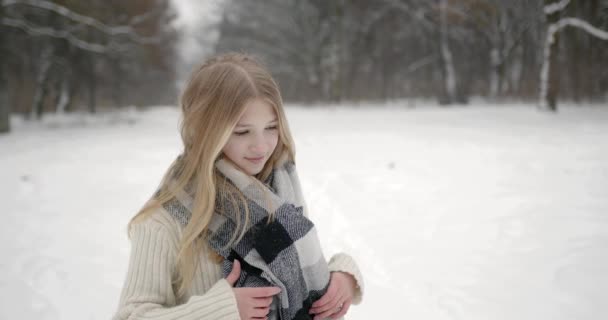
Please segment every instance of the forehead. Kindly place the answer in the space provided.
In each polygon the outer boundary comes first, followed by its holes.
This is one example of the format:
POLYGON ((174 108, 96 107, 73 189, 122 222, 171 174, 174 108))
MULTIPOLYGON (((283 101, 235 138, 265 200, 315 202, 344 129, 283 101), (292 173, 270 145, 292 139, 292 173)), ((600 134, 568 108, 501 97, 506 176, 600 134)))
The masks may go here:
POLYGON ((276 113, 273 107, 267 102, 261 99, 253 99, 248 102, 245 106, 244 112, 239 119, 239 124, 245 123, 260 122, 268 122, 274 120, 276 117, 276 113))

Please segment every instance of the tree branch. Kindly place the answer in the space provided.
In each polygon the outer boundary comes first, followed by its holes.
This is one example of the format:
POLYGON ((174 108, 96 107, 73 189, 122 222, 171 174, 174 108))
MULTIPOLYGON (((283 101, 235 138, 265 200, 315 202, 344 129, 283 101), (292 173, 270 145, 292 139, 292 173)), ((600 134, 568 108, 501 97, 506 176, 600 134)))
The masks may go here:
POLYGON ((545 15, 550 15, 556 12, 563 10, 570 2, 570 0, 560 0, 562 1, 557 1, 548 5, 544 6, 544 11, 545 15))
POLYGON ((98 53, 105 53, 111 51, 119 51, 124 50, 128 46, 124 46, 114 44, 104 45, 84 41, 76 37, 68 31, 59 31, 51 28, 32 26, 23 20, 8 18, 1 18, 0 24, 17 28, 23 30, 31 35, 38 35, 49 36, 51 37, 65 39, 75 46, 81 49, 98 53))
POLYGON ((548 32, 551 37, 557 32, 563 28, 567 26, 571 26, 583 29, 589 33, 603 40, 608 40, 608 31, 603 30, 598 28, 583 20, 578 18, 571 17, 569 18, 562 18, 557 22, 549 26, 548 32))
MULTIPOLYGON (((13 5, 26 5, 54 12, 78 23, 81 24, 90 26, 110 36, 125 35, 132 41, 142 44, 155 44, 160 42, 159 37, 143 37, 137 34, 133 28, 129 25, 121 26, 109 26, 93 18, 76 13, 65 7, 45 0, 2 0, 2 7, 7 7, 13 5)), ((147 18, 145 13, 142 16, 134 17, 132 21, 139 23, 147 18)))
POLYGON ((543 50, 543 62, 541 67, 540 82, 540 90, 539 107, 546 108, 547 104, 548 82, 550 63, 551 47, 554 41, 554 35, 564 27, 569 26, 580 28, 597 37, 603 40, 608 40, 608 31, 597 28, 585 21, 578 18, 569 17, 571 18, 563 18, 549 26, 548 29, 543 50))

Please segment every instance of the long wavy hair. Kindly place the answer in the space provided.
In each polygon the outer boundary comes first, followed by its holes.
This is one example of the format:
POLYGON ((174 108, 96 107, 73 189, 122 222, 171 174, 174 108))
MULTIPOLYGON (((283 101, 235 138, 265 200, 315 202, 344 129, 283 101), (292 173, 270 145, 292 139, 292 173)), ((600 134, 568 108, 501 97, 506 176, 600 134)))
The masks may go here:
MULTIPOLYGON (((184 148, 182 153, 169 167, 162 179, 157 192, 139 211, 128 224, 128 233, 130 239, 132 225, 143 220, 164 204, 175 199, 178 191, 187 186, 193 191, 192 215, 182 234, 176 266, 178 275, 176 280, 178 298, 184 296, 189 289, 198 266, 197 253, 205 244, 208 226, 215 211, 223 211, 216 204, 216 195, 231 195, 231 201, 237 206, 247 208, 244 197, 237 189, 220 176, 215 168, 215 162, 222 157, 222 150, 229 139, 239 119, 244 112, 246 104, 253 99, 261 99, 273 107, 278 119, 279 138, 276 148, 262 170, 255 177, 260 182, 268 179, 273 168, 285 159, 295 162, 295 153, 293 140, 287 122, 279 89, 269 72, 250 55, 239 53, 229 53, 212 57, 194 70, 180 98, 181 111, 180 128, 184 148)), ((239 224, 246 225, 249 220, 249 213, 246 208, 244 221, 237 221, 237 229, 244 231, 238 236, 234 235, 231 241, 236 241, 244 235, 245 228, 240 228, 239 224)), ((210 258, 220 263, 221 257, 214 252, 210 258)))

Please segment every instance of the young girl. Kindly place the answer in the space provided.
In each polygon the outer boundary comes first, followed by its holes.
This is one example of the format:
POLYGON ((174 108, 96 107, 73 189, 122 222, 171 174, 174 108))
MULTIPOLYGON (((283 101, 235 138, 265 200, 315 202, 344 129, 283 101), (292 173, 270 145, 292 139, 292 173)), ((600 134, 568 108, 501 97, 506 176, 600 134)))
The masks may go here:
POLYGON ((295 166, 294 145, 285 115, 279 90, 269 73, 250 56, 232 53, 214 57, 194 71, 181 97, 181 133, 184 149, 168 169, 156 193, 132 219, 127 227, 132 247, 129 264, 117 311, 112 319, 283 319, 341 319, 347 312, 351 304, 360 304, 363 292, 363 279, 355 261, 345 253, 335 254, 328 263, 323 255, 314 225, 308 218, 295 166))

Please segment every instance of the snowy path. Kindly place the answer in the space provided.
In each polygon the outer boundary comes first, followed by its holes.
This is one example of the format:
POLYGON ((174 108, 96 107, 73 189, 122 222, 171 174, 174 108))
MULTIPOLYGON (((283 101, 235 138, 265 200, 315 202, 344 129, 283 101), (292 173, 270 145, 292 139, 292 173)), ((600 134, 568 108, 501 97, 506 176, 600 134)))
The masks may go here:
MULTIPOLYGON (((365 277, 367 289, 364 304, 352 308, 347 319, 495 319, 598 319, 606 316, 605 298, 608 285, 608 109, 593 108, 565 108, 557 115, 536 112, 532 107, 477 106, 468 108, 407 110, 390 108, 287 109, 297 146, 297 160, 312 218, 317 223, 327 257, 338 251, 346 251, 357 257, 365 277)), ((2 262, 0 266, 0 319, 108 319, 114 312, 128 263, 129 245, 125 228, 128 220, 154 190, 162 174, 179 149, 176 109, 163 108, 147 112, 127 112, 86 120, 74 117, 47 120, 44 125, 17 123, 11 136, 0 136, 0 193, 5 204, 4 222, 0 228, 2 262), (112 125, 112 117, 121 121, 112 125)))

